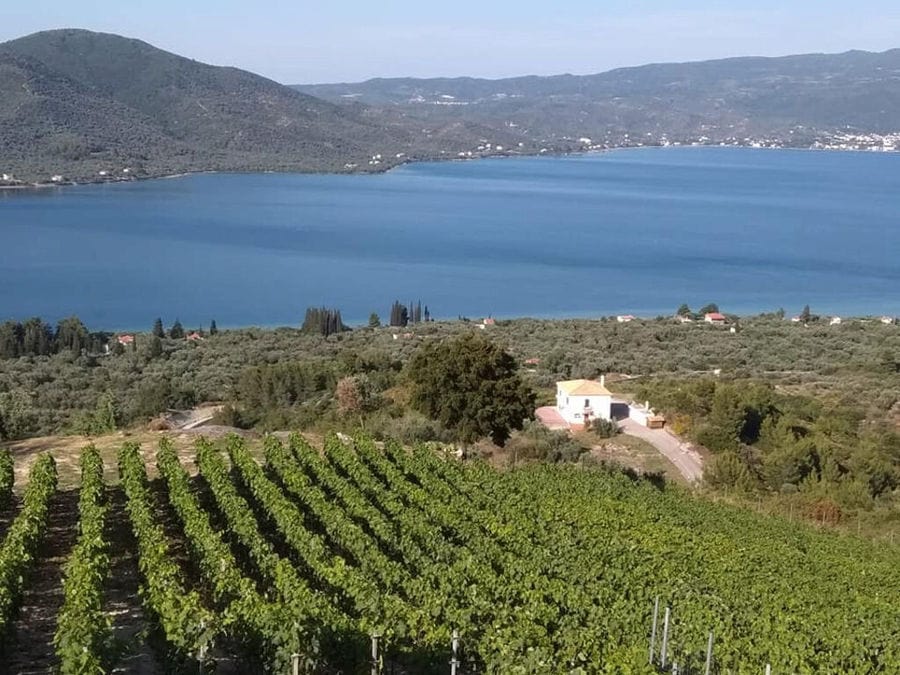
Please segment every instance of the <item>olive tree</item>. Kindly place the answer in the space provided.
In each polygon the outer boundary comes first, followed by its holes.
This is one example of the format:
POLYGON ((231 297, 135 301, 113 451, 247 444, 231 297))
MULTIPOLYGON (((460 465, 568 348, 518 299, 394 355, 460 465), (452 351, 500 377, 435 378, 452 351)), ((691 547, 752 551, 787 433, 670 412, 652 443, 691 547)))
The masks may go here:
POLYGON ((533 417, 535 394, 518 374, 515 359, 508 353, 481 335, 470 333, 444 342, 427 344, 414 355, 409 364, 409 373, 412 384, 411 405, 422 413, 440 422, 443 426, 457 434, 461 441, 469 443, 488 435, 495 443, 502 445, 514 429, 521 429, 525 420, 533 417))

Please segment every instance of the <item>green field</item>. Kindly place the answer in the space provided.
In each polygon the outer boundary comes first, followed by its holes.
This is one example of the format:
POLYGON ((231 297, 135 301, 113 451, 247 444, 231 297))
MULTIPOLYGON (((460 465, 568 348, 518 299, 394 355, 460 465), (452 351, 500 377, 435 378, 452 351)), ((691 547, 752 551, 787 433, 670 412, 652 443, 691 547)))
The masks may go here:
MULTIPOLYGON (((449 672, 451 632, 460 634, 461 673, 651 673, 648 651, 654 600, 672 609, 666 657, 683 671, 702 672, 709 632, 714 633, 714 670, 718 673, 805 672, 888 673, 900 670, 900 551, 698 498, 677 487, 656 485, 614 471, 538 464, 503 473, 479 462, 459 463, 423 446, 413 451, 361 437, 350 443, 329 436, 321 452, 296 435, 287 444, 268 437, 262 464, 239 438, 197 444, 192 461, 185 461, 165 439, 155 455, 159 478, 150 482, 141 448, 127 443, 119 452, 117 478, 104 482, 99 452, 85 454, 80 505, 75 514, 73 494, 56 491, 56 468, 47 455, 33 463, 29 483, 3 512, 0 558, 0 627, 4 628, 3 660, 13 673, 23 664, 68 672, 96 672, 113 667, 153 672, 217 667, 220 672, 290 671, 295 653, 302 672, 371 672, 371 635, 380 635, 378 668, 387 673, 449 672), (29 625, 33 617, 50 615, 43 625, 29 625)), ((0 480, 1 496, 9 496, 9 480, 0 480)))

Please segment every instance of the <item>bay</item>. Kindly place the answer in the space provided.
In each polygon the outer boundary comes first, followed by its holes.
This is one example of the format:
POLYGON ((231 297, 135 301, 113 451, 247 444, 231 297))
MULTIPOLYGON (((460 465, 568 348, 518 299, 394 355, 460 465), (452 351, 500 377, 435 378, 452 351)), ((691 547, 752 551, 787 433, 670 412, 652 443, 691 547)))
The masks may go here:
POLYGON ((373 310, 386 319, 392 300, 423 300, 437 317, 540 317, 671 314, 684 301, 695 307, 716 301, 723 311, 745 314, 782 309, 795 314, 806 304, 822 314, 859 315, 900 314, 900 155, 726 148, 649 148, 567 157, 542 157, 413 164, 379 175, 208 174, 123 184, 78 186, 41 191, 0 191, 0 319, 39 316, 53 320, 76 313, 93 329, 148 329, 156 316, 194 328, 215 319, 220 326, 299 324, 308 305, 340 307, 346 321, 363 323, 373 310))

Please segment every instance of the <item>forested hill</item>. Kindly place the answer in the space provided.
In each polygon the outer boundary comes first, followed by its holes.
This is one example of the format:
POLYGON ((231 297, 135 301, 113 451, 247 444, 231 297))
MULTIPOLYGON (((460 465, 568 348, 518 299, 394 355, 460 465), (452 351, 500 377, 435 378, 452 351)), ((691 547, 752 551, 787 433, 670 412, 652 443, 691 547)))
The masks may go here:
POLYGON ((593 75, 533 76, 494 80, 466 78, 420 79, 375 79, 360 83, 297 86, 298 90, 334 101, 354 101, 372 105, 397 106, 442 119, 462 118, 488 123, 511 123, 538 136, 590 136, 595 139, 641 134, 653 137, 729 139, 749 136, 777 138, 790 143, 792 134, 801 138, 791 144, 802 144, 810 139, 846 131, 887 133, 900 131, 900 49, 879 53, 853 51, 840 54, 816 54, 771 58, 748 57, 688 63, 656 64, 615 70, 593 75))
POLYGON ((586 76, 525 77, 502 80, 460 79, 378 79, 362 83, 289 87, 239 69, 206 65, 156 48, 138 40, 81 30, 66 29, 43 32, 0 44, 0 172, 26 182, 108 180, 194 171, 378 171, 407 160, 550 151, 674 142, 721 142, 808 147, 814 144, 841 147, 900 147, 900 50, 771 58, 742 58, 682 64, 651 65, 586 76))
POLYGON ((38 33, 0 45, 0 171, 28 181, 46 181, 56 174, 75 180, 96 179, 102 170, 109 176, 158 175, 193 170, 273 170, 326 171, 380 168, 398 156, 439 156, 442 149, 473 142, 482 131, 462 123, 426 130, 402 120, 372 113, 362 106, 338 106, 236 68, 210 66, 169 53, 143 42, 114 35, 66 29, 38 33), (370 165, 373 155, 383 155, 382 164, 370 165))

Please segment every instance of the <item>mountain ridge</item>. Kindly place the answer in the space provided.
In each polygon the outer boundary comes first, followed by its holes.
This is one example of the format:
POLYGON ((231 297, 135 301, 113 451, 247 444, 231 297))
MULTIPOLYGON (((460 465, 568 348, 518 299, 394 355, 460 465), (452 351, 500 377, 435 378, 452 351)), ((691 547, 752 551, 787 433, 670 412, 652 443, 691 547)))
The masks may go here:
POLYGON ((375 78, 363 82, 294 86, 298 90, 339 103, 351 100, 364 104, 400 108, 422 114, 426 119, 443 120, 461 116, 485 122, 502 120, 539 137, 554 138, 589 136, 611 146, 626 144, 637 135, 649 137, 650 144, 670 140, 744 141, 751 137, 766 137, 784 144, 802 147, 833 136, 846 127, 866 133, 900 132, 900 48, 881 52, 852 50, 838 54, 810 54, 775 57, 734 57, 704 61, 631 66, 588 75, 521 76, 510 78, 375 78))
POLYGON ((375 78, 362 83, 288 86, 232 66, 213 66, 167 52, 139 39, 78 29, 55 29, 0 43, 0 171, 25 183, 105 181, 205 171, 265 171, 332 172, 381 171, 408 161, 583 150, 678 142, 774 145, 778 147, 807 147, 831 143, 848 134, 888 134, 900 131, 900 48, 879 53, 859 51, 779 57, 734 57, 710 61, 633 66, 590 75, 525 76, 492 80, 477 78, 375 78))
POLYGON ((406 158, 440 157, 445 135, 460 136, 469 143, 478 133, 452 122, 425 135, 400 119, 372 114, 363 107, 340 106, 297 91, 266 78, 233 67, 213 66, 172 54, 136 39, 75 29, 60 29, 38 33, 0 44, 0 156, 6 164, 0 168, 23 179, 46 182, 54 175, 81 181, 110 176, 153 176, 204 170, 245 171, 328 171, 377 170, 406 158))

